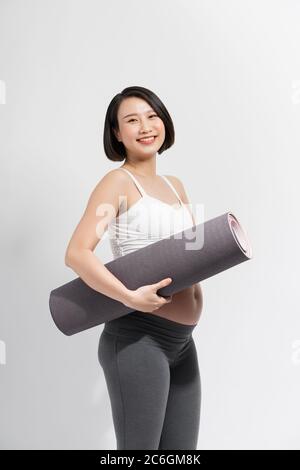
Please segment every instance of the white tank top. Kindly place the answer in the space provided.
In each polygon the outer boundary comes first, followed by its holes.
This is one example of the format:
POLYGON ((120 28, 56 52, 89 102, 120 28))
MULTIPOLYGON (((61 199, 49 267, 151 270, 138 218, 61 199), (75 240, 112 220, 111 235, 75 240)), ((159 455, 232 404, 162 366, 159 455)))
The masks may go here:
POLYGON ((183 203, 174 187, 164 175, 160 175, 167 183, 174 192, 179 200, 180 206, 171 205, 147 194, 131 172, 124 168, 120 168, 128 173, 141 193, 142 197, 127 210, 121 211, 123 204, 126 209, 126 200, 123 199, 120 205, 120 214, 113 218, 108 225, 108 233, 111 247, 114 259, 139 249, 173 234, 184 230, 194 225, 191 213, 183 203))

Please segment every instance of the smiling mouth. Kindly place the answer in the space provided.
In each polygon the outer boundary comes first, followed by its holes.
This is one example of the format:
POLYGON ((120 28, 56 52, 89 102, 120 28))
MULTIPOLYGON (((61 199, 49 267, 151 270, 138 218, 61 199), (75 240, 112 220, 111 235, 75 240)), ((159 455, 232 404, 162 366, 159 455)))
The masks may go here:
POLYGON ((137 141, 148 142, 154 141, 157 136, 150 136, 152 137, 144 138, 137 139, 137 141))

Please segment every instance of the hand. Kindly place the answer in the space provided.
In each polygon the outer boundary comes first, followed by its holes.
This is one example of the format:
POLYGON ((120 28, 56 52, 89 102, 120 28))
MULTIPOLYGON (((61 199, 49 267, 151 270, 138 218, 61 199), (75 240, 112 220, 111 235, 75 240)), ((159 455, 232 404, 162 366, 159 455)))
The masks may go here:
POLYGON ((156 283, 142 286, 135 290, 132 290, 129 297, 128 302, 126 302, 126 306, 138 311, 147 312, 152 312, 158 309, 162 306, 172 301, 172 296, 164 297, 157 295, 156 291, 168 285, 172 282, 172 278, 166 278, 156 283))

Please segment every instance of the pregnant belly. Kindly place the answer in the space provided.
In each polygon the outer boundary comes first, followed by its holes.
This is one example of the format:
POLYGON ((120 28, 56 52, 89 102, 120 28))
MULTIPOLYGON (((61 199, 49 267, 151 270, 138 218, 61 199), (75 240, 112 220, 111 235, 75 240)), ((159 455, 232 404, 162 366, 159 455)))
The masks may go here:
POLYGON ((153 311, 151 314, 160 316, 179 323, 190 325, 194 325, 198 323, 200 316, 202 312, 203 303, 203 299, 202 290, 200 284, 195 284, 177 293, 172 295, 172 301, 153 311))

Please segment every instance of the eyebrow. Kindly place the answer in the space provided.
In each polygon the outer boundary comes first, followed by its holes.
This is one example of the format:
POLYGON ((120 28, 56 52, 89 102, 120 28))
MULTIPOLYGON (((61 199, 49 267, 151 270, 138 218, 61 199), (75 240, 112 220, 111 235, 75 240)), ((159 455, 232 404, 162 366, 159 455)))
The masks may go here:
MULTIPOLYGON (((132 113, 130 114, 129 114, 123 117, 123 119, 128 118, 126 117, 138 115, 138 113, 132 113)), ((149 111, 148 109, 145 113, 145 114, 150 112, 154 112, 153 111, 151 108, 149 111)))

